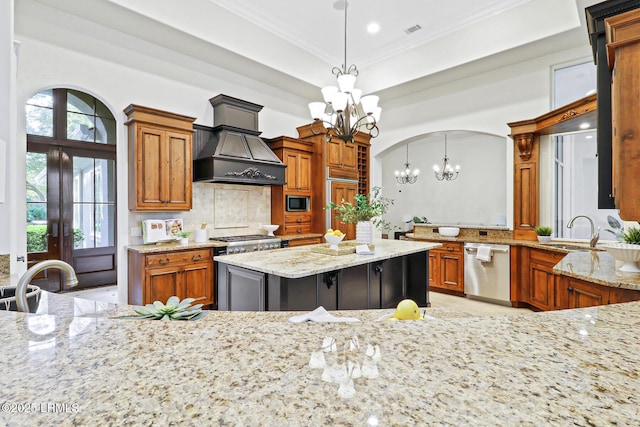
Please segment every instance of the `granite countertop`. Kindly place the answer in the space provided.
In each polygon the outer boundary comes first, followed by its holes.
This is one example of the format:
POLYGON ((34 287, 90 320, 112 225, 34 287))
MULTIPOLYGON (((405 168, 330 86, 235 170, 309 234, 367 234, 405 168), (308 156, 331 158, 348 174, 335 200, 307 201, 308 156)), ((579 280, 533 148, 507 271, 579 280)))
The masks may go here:
POLYGON ((206 248, 223 247, 227 246, 227 243, 218 241, 209 241, 202 243, 196 243, 193 241, 189 241, 188 245, 182 245, 179 243, 164 243, 154 244, 132 245, 125 246, 128 250, 140 253, 150 253, 171 251, 180 250, 191 249, 206 248))
MULTIPOLYGON (((640 302, 572 310, 491 317, 473 317, 436 307, 425 309, 435 320, 384 323, 375 320, 392 310, 340 311, 335 315, 358 317, 361 323, 291 323, 286 320, 292 313, 276 312, 212 312, 196 322, 167 322, 116 318, 131 313, 131 308, 45 293, 37 315, 1 311, 3 372, 0 382, 3 393, 0 425, 213 425, 246 426, 369 425, 377 419, 377 425, 577 425, 638 425, 640 392, 637 331, 640 326, 640 302), (339 396, 340 384, 322 381, 322 369, 309 368, 310 354, 320 348, 324 337, 332 337, 341 349, 355 335, 364 350, 368 344, 379 345, 381 359, 375 364, 379 377, 353 379, 355 394, 349 398, 339 396)), ((361 362, 363 350, 351 355, 361 362)))
POLYGON ((367 255, 350 254, 337 256, 324 254, 310 251, 313 245, 285 248, 277 250, 260 252, 260 257, 253 253, 245 253, 221 256, 217 256, 216 260, 223 263, 288 278, 297 278, 340 269, 424 251, 441 246, 439 243, 378 239, 374 240, 375 254, 367 255))

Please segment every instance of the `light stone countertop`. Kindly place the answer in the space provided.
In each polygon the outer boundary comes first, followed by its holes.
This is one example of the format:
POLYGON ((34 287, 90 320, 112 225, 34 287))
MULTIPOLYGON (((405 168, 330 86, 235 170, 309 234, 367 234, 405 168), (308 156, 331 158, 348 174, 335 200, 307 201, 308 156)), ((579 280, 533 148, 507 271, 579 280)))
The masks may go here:
POLYGON ((259 252, 259 256, 254 253, 245 253, 219 256, 215 257, 216 261, 235 266, 287 278, 298 278, 354 266, 429 250, 441 246, 441 244, 416 241, 377 239, 372 242, 375 246, 375 255, 365 255, 351 254, 336 256, 313 252, 310 250, 314 245, 285 248, 277 250, 259 252))
POLYGON ((1 425, 125 426, 152 425, 301 426, 365 425, 375 416, 380 426, 410 425, 547 426, 634 426, 640 424, 640 366, 637 362, 639 350, 640 302, 572 310, 491 317, 472 317, 435 307, 426 310, 437 321, 381 322, 375 320, 392 310, 340 311, 335 315, 358 317, 361 323, 294 324, 286 320, 292 313, 266 312, 212 312, 196 322, 167 322, 116 318, 131 313, 131 308, 45 293, 37 315, 0 311, 3 365, 1 425), (381 359, 376 363, 379 377, 354 379, 355 395, 349 399, 338 396, 339 384, 322 381, 322 370, 308 367, 311 353, 319 349, 324 337, 332 337, 341 346, 357 335, 360 345, 379 344, 381 359))

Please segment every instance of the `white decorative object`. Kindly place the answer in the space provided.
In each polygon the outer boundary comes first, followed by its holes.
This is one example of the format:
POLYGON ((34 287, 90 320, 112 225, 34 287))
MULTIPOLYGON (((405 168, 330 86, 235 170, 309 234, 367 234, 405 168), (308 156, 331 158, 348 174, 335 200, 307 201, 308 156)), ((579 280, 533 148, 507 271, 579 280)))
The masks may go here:
POLYGON ((537 236, 539 242, 542 243, 549 243, 551 240, 551 236, 537 236))
POLYGON ((453 237, 458 236, 460 229, 459 227, 439 227, 439 234, 446 237, 453 237))
POLYGON ((344 234, 341 236, 336 236, 328 233, 324 235, 325 240, 330 244, 330 249, 334 249, 337 250, 339 249, 338 244, 339 243, 343 240, 345 236, 344 234))
POLYGON ((262 227, 264 230, 268 232, 267 236, 274 236, 274 231, 276 231, 279 227, 279 225, 273 224, 263 224, 262 227))
POLYGON ((613 257, 617 260, 624 262, 623 266, 619 268, 620 271, 625 272, 640 273, 640 269, 637 264, 640 260, 640 245, 624 243, 617 243, 613 244, 602 245, 603 248, 613 257))
POLYGON ((207 240, 207 230, 205 229, 196 229, 194 235, 195 233, 194 239, 196 243, 205 243, 207 240))
POLYGON ((188 237, 183 237, 181 238, 180 239, 180 244, 184 246, 188 245, 189 240, 188 237))
POLYGON ((362 243, 371 244, 373 243, 373 236, 374 226, 371 221, 361 221, 356 224, 356 238, 355 240, 362 243))

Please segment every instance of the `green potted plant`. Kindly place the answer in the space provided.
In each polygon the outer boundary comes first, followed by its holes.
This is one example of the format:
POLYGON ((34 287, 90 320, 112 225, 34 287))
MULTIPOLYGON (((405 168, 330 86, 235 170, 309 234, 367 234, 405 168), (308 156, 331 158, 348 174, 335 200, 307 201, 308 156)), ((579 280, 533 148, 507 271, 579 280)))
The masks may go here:
POLYGON ((325 206, 325 209, 333 209, 336 214, 335 218, 349 224, 356 224, 356 240, 365 243, 372 243, 374 226, 382 230, 392 229, 390 223, 381 218, 388 210, 389 206, 393 204, 393 200, 383 196, 381 187, 375 186, 368 195, 358 194, 354 197, 354 203, 342 200, 341 204, 331 203, 325 206))
POLYGON ((190 236, 191 232, 185 231, 181 231, 177 233, 180 237, 180 241, 181 245, 188 245, 188 237, 190 236))
POLYGON ((538 237, 538 241, 542 243, 546 243, 550 242, 553 230, 551 227, 545 226, 537 226, 533 228, 538 237))

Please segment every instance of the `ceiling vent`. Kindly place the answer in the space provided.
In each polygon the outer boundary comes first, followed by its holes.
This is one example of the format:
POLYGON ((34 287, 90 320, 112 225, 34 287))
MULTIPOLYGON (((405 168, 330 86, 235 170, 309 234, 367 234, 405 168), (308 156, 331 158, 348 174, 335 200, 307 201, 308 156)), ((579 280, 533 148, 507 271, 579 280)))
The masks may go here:
POLYGON ((407 34, 411 34, 421 29, 422 27, 418 24, 415 25, 406 29, 405 32, 407 34))

